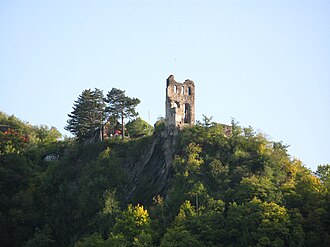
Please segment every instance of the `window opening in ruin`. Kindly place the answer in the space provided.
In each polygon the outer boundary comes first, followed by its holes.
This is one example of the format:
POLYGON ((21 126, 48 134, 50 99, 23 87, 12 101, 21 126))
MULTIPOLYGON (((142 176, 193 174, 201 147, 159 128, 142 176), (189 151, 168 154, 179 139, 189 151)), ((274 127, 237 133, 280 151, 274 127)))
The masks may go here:
POLYGON ((191 107, 187 102, 184 106, 184 123, 188 123, 188 125, 191 121, 191 107))
POLYGON ((184 94, 184 86, 182 86, 181 89, 181 93, 184 94))
POLYGON ((191 87, 188 87, 187 90, 187 94, 190 95, 191 95, 191 87))
POLYGON ((176 108, 180 108, 180 103, 177 101, 173 101, 169 104, 171 104, 171 109, 176 108))

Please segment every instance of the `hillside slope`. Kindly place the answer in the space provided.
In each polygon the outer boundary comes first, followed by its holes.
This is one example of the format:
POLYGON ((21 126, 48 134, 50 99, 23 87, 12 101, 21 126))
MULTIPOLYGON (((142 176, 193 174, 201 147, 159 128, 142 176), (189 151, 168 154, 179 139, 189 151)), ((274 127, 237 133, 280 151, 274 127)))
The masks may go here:
POLYGON ((25 144, 20 151, 4 152, 0 155, 0 185, 1 189, 0 240, 3 246, 176 246, 328 246, 330 242, 330 181, 329 165, 320 166, 317 172, 319 179, 302 165, 300 161, 291 159, 283 143, 269 141, 263 134, 254 132, 252 128, 243 128, 233 123, 231 136, 223 134, 222 124, 210 123, 183 129, 177 137, 161 137, 159 131, 153 135, 124 141, 116 139, 85 145, 78 144, 71 140, 52 142, 44 142, 31 146, 25 144), (56 161, 47 162, 42 159, 47 153, 58 153, 60 158, 56 161))

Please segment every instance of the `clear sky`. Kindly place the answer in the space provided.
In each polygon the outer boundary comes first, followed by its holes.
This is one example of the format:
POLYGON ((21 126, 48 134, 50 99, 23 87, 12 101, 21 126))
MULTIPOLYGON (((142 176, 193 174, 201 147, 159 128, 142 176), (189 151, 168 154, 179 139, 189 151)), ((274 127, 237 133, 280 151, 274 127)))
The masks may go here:
POLYGON ((43 124, 55 127, 64 134, 68 134, 63 130, 74 102, 84 89, 101 88, 105 93, 115 87, 126 91, 127 96, 140 98, 141 102, 138 108, 141 117, 153 125, 157 118, 165 115, 165 81, 170 74, 174 74, 177 81, 194 80, 196 87, 196 119, 202 120, 202 115, 212 116, 215 122, 230 123, 232 117, 244 127, 250 126, 268 135, 270 139, 290 145, 289 152, 291 156, 301 159, 306 166, 314 170, 317 165, 330 163, 330 0, 273 0, 226 0, 168 0, 164 1, 148 0, 115 1, 107 0, 39 0, 0 0, 0 110, 35 125, 43 124))

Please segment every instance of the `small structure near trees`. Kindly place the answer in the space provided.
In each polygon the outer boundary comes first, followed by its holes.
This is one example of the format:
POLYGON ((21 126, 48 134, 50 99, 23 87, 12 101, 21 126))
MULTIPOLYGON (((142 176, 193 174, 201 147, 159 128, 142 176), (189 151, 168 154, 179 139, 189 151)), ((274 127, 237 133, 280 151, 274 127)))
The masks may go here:
POLYGON ((44 161, 49 162, 54 161, 58 161, 60 156, 58 155, 60 154, 54 153, 50 153, 46 155, 43 157, 43 159, 44 161))

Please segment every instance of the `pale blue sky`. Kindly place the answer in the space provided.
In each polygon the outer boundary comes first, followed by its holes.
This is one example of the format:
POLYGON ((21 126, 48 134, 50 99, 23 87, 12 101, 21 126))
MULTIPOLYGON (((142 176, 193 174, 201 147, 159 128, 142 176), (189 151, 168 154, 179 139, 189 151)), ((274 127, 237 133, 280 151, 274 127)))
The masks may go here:
POLYGON ((125 90, 128 96, 139 98, 142 102, 138 107, 141 117, 153 124, 157 118, 165 115, 165 79, 173 73, 177 81, 194 80, 196 87, 196 118, 201 120, 203 114, 210 116, 217 122, 230 123, 232 116, 243 126, 250 126, 267 134, 271 140, 280 141, 290 145, 289 152, 291 156, 301 159, 306 166, 314 170, 318 164, 330 163, 330 1, 277 0, 271 1, 200 0, 146 1, 109 1, 48 0, 32 1, 0 0, 0 110, 34 124, 44 124, 57 127, 62 133, 73 104, 82 90, 95 87, 103 89, 105 93, 115 87, 125 90))

